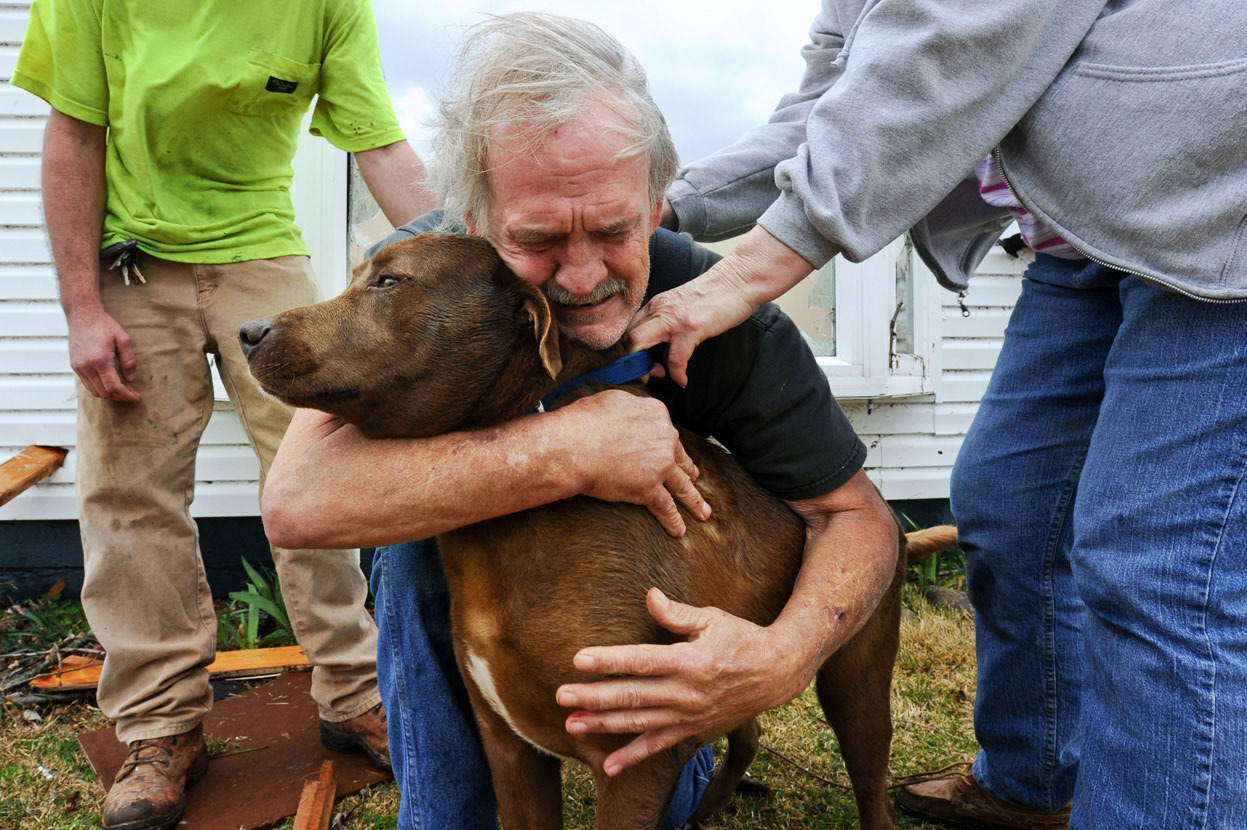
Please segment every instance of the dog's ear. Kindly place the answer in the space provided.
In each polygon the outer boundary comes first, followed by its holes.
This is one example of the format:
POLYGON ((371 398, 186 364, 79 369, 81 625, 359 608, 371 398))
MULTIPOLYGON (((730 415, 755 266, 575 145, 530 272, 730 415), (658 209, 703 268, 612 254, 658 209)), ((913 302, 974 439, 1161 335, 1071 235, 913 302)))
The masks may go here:
POLYGON ((562 369, 562 361, 559 349, 557 324, 548 300, 539 288, 514 274, 495 252, 491 251, 495 259, 493 280, 496 287, 519 300, 516 316, 517 324, 524 327, 531 326, 538 346, 538 350, 544 367, 552 379, 557 377, 562 369))
POLYGON ((547 299, 539 289, 525 283, 521 280, 517 280, 517 287, 520 291, 521 303, 517 316, 519 322, 523 325, 532 325, 543 365, 552 379, 557 378, 562 368, 562 362, 558 342, 558 333, 552 310, 547 299))

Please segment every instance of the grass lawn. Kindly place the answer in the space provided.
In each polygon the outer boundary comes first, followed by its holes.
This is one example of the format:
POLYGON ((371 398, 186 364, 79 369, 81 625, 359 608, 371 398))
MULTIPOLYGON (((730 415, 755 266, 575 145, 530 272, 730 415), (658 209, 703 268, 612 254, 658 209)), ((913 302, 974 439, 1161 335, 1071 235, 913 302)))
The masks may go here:
MULTIPOLYGON (((912 612, 904 620, 893 694, 894 737, 891 766, 894 779, 972 759, 976 746, 972 736, 971 713, 974 685, 973 625, 964 615, 930 606, 913 585, 906 585, 906 605, 912 612)), ((32 702, 23 690, 10 690, 0 709, 0 830, 52 830, 98 827, 103 793, 77 743, 77 733, 107 726, 108 721, 83 697, 56 702, 32 702)), ((734 798, 725 813, 702 826, 710 830, 784 830, 855 827, 856 812, 831 729, 825 724, 811 688, 787 706, 763 715, 762 749, 750 772, 775 788, 771 800, 734 798)), ((350 828, 393 828, 397 811, 397 790, 389 783, 338 803, 339 826, 350 828)), ((593 786, 585 769, 565 764, 566 828, 590 828, 593 820, 593 786)), ((0 644, 8 654, 0 669, 13 668, 17 626, 0 621, 0 644)), ((74 620, 56 621, 58 635, 73 636, 74 620)), ((931 826, 902 817, 901 828, 922 828, 931 826)))

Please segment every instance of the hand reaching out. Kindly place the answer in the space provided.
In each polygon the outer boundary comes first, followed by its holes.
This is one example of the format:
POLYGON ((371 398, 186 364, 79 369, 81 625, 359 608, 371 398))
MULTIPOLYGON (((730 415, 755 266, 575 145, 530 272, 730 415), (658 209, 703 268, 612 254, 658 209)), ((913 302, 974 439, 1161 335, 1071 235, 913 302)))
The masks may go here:
POLYGON ((687 363, 695 348, 704 341, 744 321, 761 304, 777 297, 811 273, 811 264, 759 226, 744 236, 734 253, 724 258, 699 277, 677 288, 659 294, 637 312, 630 324, 629 345, 634 352, 666 341, 669 345, 665 373, 681 386, 687 385, 687 363))

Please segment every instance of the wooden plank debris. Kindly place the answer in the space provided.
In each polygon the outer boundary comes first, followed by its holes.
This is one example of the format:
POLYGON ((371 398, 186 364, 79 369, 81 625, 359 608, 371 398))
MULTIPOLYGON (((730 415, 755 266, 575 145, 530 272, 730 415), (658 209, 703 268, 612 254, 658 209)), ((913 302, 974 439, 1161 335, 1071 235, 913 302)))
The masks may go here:
MULTIPOLYGON (((309 668, 306 653, 298 646, 253 649, 217 652, 216 659, 207 667, 211 677, 241 677, 278 673, 309 668)), ((44 691, 63 691, 92 689, 98 685, 102 662, 99 658, 69 655, 62 659, 59 670, 38 677, 30 682, 34 689, 44 691)))
POLYGON ((15 456, 0 465, 0 505, 5 504, 30 487, 53 473, 61 467, 68 452, 64 448, 33 445, 27 447, 15 456))
POLYGON ((332 817, 334 800, 336 792, 336 782, 333 776, 333 762, 327 760, 322 762, 317 779, 306 781, 301 794, 299 805, 294 821, 293 830, 328 830, 332 817))

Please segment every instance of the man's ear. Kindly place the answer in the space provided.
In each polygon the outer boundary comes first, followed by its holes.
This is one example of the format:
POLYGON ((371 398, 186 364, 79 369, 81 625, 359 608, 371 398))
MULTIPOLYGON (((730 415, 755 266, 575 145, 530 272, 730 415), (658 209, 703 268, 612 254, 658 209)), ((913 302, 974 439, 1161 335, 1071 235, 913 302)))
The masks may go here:
POLYGON ((661 224, 663 205, 663 201, 661 198, 653 209, 651 213, 649 224, 649 233, 652 234, 659 228, 661 224))
POLYGON ((552 379, 557 378, 562 368, 562 363, 558 343, 558 332, 555 324, 553 312, 545 295, 538 289, 520 280, 516 281, 523 286, 521 290, 522 301, 516 319, 522 324, 532 326, 543 365, 552 379))

